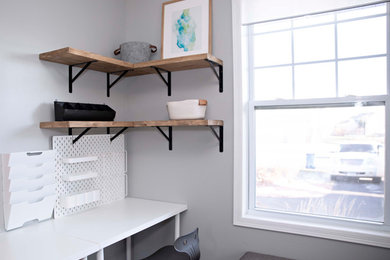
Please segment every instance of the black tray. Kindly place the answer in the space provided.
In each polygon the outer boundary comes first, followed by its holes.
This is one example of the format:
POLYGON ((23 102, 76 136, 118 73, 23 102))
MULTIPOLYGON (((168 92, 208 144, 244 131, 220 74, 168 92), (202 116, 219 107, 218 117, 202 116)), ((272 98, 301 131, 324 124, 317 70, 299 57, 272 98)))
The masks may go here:
POLYGON ((113 121, 115 117, 116 112, 108 106, 103 104, 97 104, 77 103, 63 102, 55 101, 54 103, 55 117, 55 121, 113 121))

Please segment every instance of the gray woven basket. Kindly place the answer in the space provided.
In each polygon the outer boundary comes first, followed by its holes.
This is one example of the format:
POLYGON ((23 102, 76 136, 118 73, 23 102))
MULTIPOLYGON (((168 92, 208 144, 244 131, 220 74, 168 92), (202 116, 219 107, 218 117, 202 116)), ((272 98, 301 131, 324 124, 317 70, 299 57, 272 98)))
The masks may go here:
POLYGON ((120 54, 120 59, 127 62, 136 63, 148 61, 150 60, 151 55, 157 51, 157 47, 146 42, 132 41, 130 42, 122 43, 119 48, 114 51, 115 56, 120 54))

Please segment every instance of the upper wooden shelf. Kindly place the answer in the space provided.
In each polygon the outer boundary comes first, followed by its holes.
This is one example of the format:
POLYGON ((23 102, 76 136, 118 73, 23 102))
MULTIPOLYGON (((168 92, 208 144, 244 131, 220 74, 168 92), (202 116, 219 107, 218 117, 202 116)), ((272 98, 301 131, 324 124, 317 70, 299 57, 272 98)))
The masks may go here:
POLYGON ((92 62, 87 69, 110 73, 119 73, 123 71, 130 70, 124 75, 125 77, 152 74, 156 73, 155 67, 169 72, 203 68, 209 67, 210 65, 208 61, 218 65, 223 65, 223 61, 209 54, 201 54, 182 57, 157 60, 133 64, 131 63, 89 52, 68 47, 64 48, 39 54, 39 58, 43 60, 68 65, 82 67, 86 63, 92 61, 92 62))
POLYGON ((133 64, 116 59, 85 51, 76 49, 69 47, 56 50, 39 54, 39 58, 42 60, 58 63, 66 65, 72 65, 76 66, 81 67, 87 62, 92 62, 88 69, 104 72, 111 73, 121 71, 129 70, 134 68, 134 64, 133 64))
POLYGON ((163 70, 171 72, 187 70, 195 69, 204 68, 210 67, 209 61, 219 65, 223 65, 223 61, 209 54, 197 54, 199 55, 194 55, 182 57, 166 59, 158 60, 154 60, 146 62, 138 63, 134 64, 134 71, 129 72, 126 76, 136 76, 140 75, 153 74, 157 72, 154 68, 164 69, 163 70))
POLYGON ((161 120, 159 121, 64 121, 42 122, 40 124, 40 128, 50 129, 53 128, 100 128, 98 127, 107 128, 115 128, 128 127, 132 128, 143 127, 158 127, 181 126, 223 126, 223 120, 161 120))

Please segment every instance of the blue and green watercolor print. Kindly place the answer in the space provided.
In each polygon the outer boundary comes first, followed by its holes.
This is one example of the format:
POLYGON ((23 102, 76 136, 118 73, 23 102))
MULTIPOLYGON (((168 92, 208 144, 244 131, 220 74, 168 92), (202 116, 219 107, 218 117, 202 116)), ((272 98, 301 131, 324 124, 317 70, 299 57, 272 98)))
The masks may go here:
POLYGON ((176 43, 177 47, 181 49, 186 52, 194 50, 195 45, 196 41, 196 36, 195 32, 196 28, 196 24, 193 18, 190 13, 190 9, 184 9, 180 16, 177 20, 175 24, 175 29, 177 41, 176 43))

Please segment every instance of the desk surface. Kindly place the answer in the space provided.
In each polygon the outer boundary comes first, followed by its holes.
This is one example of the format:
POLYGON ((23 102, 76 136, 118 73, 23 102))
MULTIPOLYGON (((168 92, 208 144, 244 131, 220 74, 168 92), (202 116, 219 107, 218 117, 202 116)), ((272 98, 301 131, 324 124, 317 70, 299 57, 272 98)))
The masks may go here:
POLYGON ((0 249, 1 259, 13 260, 32 259, 48 260, 57 259, 79 259, 96 252, 101 249, 116 242, 126 238, 182 212, 187 209, 187 205, 132 198, 127 198, 122 200, 77 214, 35 224, 22 228, 0 234, 0 249))
POLYGON ((103 248, 116 242, 133 235, 154 225, 174 216, 186 210, 187 206, 183 204, 178 204, 131 198, 127 198, 95 209, 74 215, 63 217, 54 221, 56 231, 79 238, 97 243, 103 248))
POLYGON ((55 231, 53 223, 55 221, 50 220, 35 224, 22 228, 0 234, 0 258, 10 260, 37 259, 47 260, 60 259, 72 260, 76 259, 80 259, 86 256, 94 253, 100 249, 98 244, 75 238, 71 236, 65 236, 62 234, 55 231))

